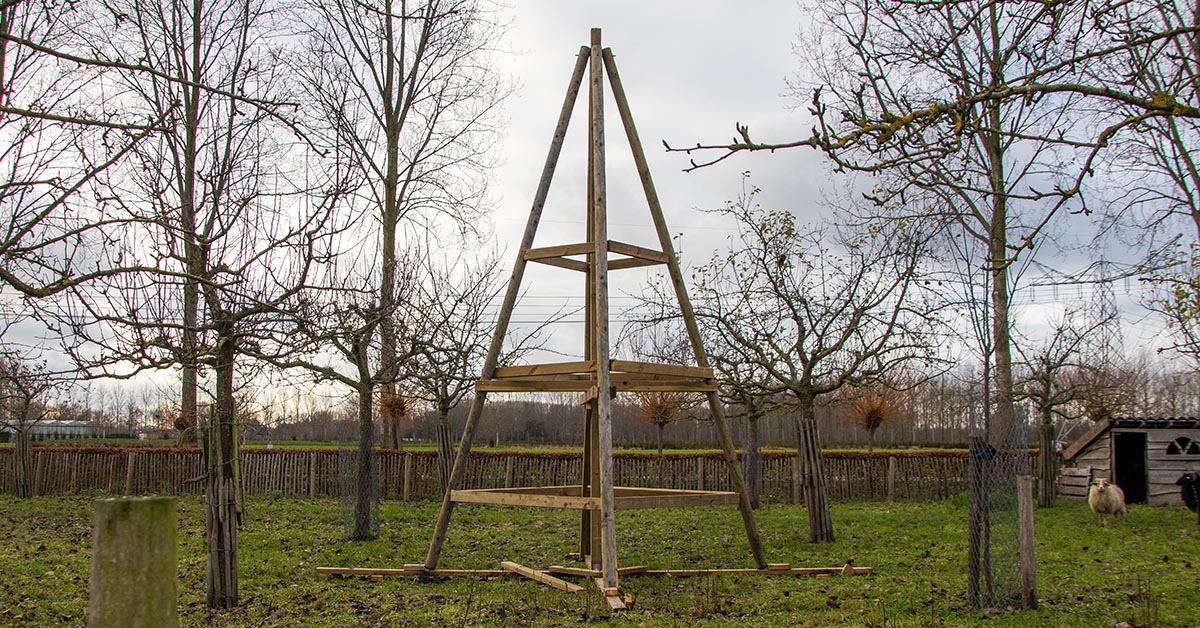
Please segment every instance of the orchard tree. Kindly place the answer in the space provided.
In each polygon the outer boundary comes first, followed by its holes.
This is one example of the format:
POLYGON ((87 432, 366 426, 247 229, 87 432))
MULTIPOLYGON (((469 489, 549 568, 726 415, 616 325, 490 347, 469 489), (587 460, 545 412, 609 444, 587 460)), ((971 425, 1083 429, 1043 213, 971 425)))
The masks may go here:
POLYGON ((865 233, 844 232, 831 227, 800 225, 789 212, 764 210, 755 203, 753 188, 721 212, 736 221, 739 232, 730 249, 694 271, 696 317, 718 337, 724 360, 754 365, 764 373, 763 394, 787 394, 794 410, 798 454, 811 542, 834 541, 816 421, 818 401, 846 386, 869 383, 908 362, 935 359, 931 308, 919 297, 929 238, 911 225, 884 223, 865 233))

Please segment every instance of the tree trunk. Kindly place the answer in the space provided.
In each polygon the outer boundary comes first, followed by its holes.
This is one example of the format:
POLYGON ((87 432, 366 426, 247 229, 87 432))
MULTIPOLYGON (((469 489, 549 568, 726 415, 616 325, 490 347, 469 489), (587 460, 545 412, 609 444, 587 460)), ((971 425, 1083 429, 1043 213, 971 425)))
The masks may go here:
POLYGON ((811 397, 798 397, 798 406, 796 414, 797 452, 800 462, 801 487, 803 491, 809 522, 809 541, 813 543, 834 542, 834 536, 825 482, 820 440, 815 416, 814 401, 811 397))
POLYGON ((743 459, 745 482, 752 509, 758 509, 761 504, 762 480, 762 463, 760 434, 758 421, 762 417, 758 415, 747 416, 747 434, 743 459))
POLYGON ((873 452, 875 440, 876 429, 868 429, 868 443, 867 441, 868 452, 873 452))
POLYGON ((663 445, 663 439, 665 427, 665 424, 660 423, 656 424, 657 430, 657 453, 661 458, 664 450, 663 445))
POLYGON ((353 527, 349 536, 350 540, 370 540, 377 536, 375 521, 377 485, 374 428, 372 406, 372 390, 370 384, 365 384, 358 391, 359 410, 358 415, 358 447, 355 468, 355 494, 353 527))
POLYGON ((450 425, 448 417, 449 408, 439 408, 439 417, 437 426, 438 456, 440 484, 444 491, 449 490, 449 482, 454 459, 450 425))
POLYGON ((205 452, 207 465, 206 504, 207 578, 207 602, 209 609, 231 608, 238 605, 237 559, 237 536, 240 514, 238 499, 238 452, 234 394, 234 357, 233 340, 224 334, 217 342, 217 360, 214 370, 216 377, 216 399, 207 431, 205 452))
POLYGON ((1058 464, 1058 455, 1056 450, 1055 427, 1049 416, 1044 416, 1040 429, 1039 445, 1040 449, 1038 503, 1039 507, 1053 507, 1056 499, 1058 464))
POLYGON ((28 426, 21 426, 15 433, 14 463, 16 495, 21 498, 31 497, 33 493, 32 452, 28 426))

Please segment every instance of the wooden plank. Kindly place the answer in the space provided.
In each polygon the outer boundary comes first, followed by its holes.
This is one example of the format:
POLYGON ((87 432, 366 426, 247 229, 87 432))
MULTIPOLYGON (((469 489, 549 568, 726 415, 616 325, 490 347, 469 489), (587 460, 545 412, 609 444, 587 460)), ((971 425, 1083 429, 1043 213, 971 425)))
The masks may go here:
POLYGON ((576 243, 574 244, 558 245, 549 247, 531 248, 526 251, 524 256, 525 260, 534 261, 550 258, 564 257, 576 255, 586 255, 594 252, 594 245, 587 243, 576 243))
POLYGON ((601 507, 599 498, 589 497, 576 497, 556 495, 546 495, 517 493, 488 490, 460 490, 451 492, 451 501, 458 503, 468 503, 568 509, 597 510, 601 507))
POLYGON ((315 567, 315 573, 326 575, 359 576, 401 576, 406 577, 418 575, 424 575, 444 577, 482 577, 486 578, 507 576, 511 573, 502 569, 471 570, 467 569, 444 569, 426 570, 423 565, 417 564, 415 565, 405 565, 403 569, 391 568, 353 568, 331 567, 315 567))
POLYGON ((503 569, 570 593, 575 593, 585 590, 581 586, 566 582, 547 573, 542 571, 538 571, 510 561, 502 561, 500 564, 503 569))
POLYGON ((623 360, 611 360, 611 370, 620 373, 635 373, 661 375, 686 378, 711 379, 715 377, 712 369, 708 367, 653 363, 623 360))
POLYGON ((617 611, 624 610, 627 608, 616 587, 606 587, 604 578, 597 577, 594 581, 603 598, 613 612, 617 611))
POLYGON ((576 260, 561 258, 548 258, 529 260, 533 262, 562 268, 579 272, 588 272, 589 269, 588 264, 576 260))
MULTIPOLYGON (((845 567, 800 568, 794 567, 786 570, 747 568, 699 569, 650 569, 644 572, 647 575, 663 575, 675 577, 691 577, 721 574, 746 574, 807 576, 820 575, 841 575, 845 573, 845 567)), ((862 575, 874 573, 874 569, 870 567, 852 567, 852 575, 862 575)))
POLYGON ((612 380, 612 384, 619 392, 696 392, 701 393, 714 392, 718 390, 718 383, 714 380, 703 382, 692 380, 644 380, 617 378, 612 380))
POLYGON ((526 377, 531 376, 565 374, 590 374, 595 368, 595 360, 585 360, 581 361, 497 367, 494 374, 494 378, 526 377))
POLYGON ((595 384, 592 380, 566 380, 544 379, 481 379, 476 381, 476 391, 481 392, 585 392, 595 384))
POLYGON ((663 263, 637 258, 621 258, 609 262, 609 270, 621 270, 662 264, 663 263))
POLYGON ((574 576, 595 578, 601 576, 601 571, 593 569, 570 567, 555 565, 550 565, 546 571, 557 574, 574 576))
MULTIPOLYGON (((608 244, 609 251, 614 253, 644 260, 656 264, 666 264, 668 261, 667 255, 661 251, 651 249, 616 241, 610 240, 608 244)), ((609 262, 611 267, 613 262, 609 262)))
POLYGON ((666 496, 615 497, 614 507, 618 510, 682 508, 704 506, 734 505, 740 501, 737 493, 728 492, 726 493, 666 496))

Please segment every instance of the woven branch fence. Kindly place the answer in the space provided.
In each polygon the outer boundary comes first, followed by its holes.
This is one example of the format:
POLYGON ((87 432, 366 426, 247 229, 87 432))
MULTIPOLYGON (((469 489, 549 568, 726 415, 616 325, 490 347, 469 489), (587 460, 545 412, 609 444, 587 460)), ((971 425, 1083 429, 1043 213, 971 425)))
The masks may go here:
MULTIPOLYGON (((198 449, 178 448, 52 447, 34 447, 34 495, 49 495, 97 492, 116 494, 197 494, 203 491, 201 454, 198 449)), ((824 458, 828 492, 832 500, 940 500, 966 491, 967 455, 961 452, 829 453, 824 458)), ((245 449, 242 453, 242 476, 246 494, 296 497, 327 497, 339 495, 337 449, 245 449)), ((731 490, 728 474, 720 454, 614 454, 615 484, 622 486, 710 490, 731 490)), ((578 484, 582 461, 577 453, 493 453, 473 453, 467 466, 464 488, 495 488, 578 484)), ((380 495, 385 499, 421 500, 441 497, 435 453, 379 450, 380 495)), ((763 454, 763 502, 800 502, 798 470, 794 453, 770 452, 763 454)), ((0 493, 15 493, 14 455, 12 448, 0 448, 0 493)))

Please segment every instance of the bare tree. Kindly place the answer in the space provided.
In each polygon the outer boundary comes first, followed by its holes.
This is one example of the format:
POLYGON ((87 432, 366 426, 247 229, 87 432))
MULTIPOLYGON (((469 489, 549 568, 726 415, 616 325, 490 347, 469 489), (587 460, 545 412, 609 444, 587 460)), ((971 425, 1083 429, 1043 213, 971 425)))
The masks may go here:
POLYGON ((99 44, 111 59, 135 54, 151 71, 122 73, 122 100, 135 109, 153 112, 164 119, 162 131, 137 147, 137 164, 128 164, 105 202, 139 216, 143 227, 126 234, 120 253, 156 270, 153 276, 125 274, 108 279, 103 291, 76 290, 68 318, 77 334, 76 356, 85 365, 123 376, 140 369, 183 367, 182 424, 195 426, 197 381, 203 371, 211 375, 213 400, 205 429, 208 606, 218 609, 237 605, 237 528, 241 513, 238 470, 237 356, 257 352, 259 331, 279 318, 278 312, 306 283, 313 266, 328 255, 328 208, 336 188, 309 203, 292 203, 286 198, 305 187, 302 177, 284 168, 286 155, 305 157, 294 145, 282 99, 281 68, 269 34, 276 32, 274 7, 262 0, 225 0, 199 5, 175 0, 131 0, 111 5, 120 22, 133 25, 99 44))
POLYGON ((1053 506, 1057 489, 1057 457, 1055 419, 1073 420, 1082 416, 1087 407, 1083 404, 1089 396, 1089 379, 1083 375, 1089 362, 1087 354, 1094 336, 1109 320, 1104 318, 1088 321, 1077 311, 1068 310, 1054 325, 1044 341, 1040 343, 1029 342, 1016 344, 1017 350, 1023 359, 1024 373, 1018 384, 1019 396, 1032 402, 1040 420, 1039 445, 1041 457, 1039 470, 1039 506, 1048 507, 1053 506))
MULTIPOLYGON (((500 26, 486 3, 475 0, 422 0, 415 2, 384 0, 306 1, 301 20, 309 54, 299 70, 322 120, 313 126, 319 143, 344 156, 353 167, 351 187, 364 224, 376 227, 376 251, 382 262, 373 278, 381 312, 396 310, 405 295, 394 292, 406 228, 430 234, 447 225, 465 234, 476 229, 484 206, 490 150, 498 135, 494 123, 496 108, 508 91, 488 62, 500 26)), ((399 336, 389 317, 380 321, 381 361, 389 369, 379 381, 382 421, 386 429, 397 422, 391 397, 397 396, 399 336)))
POLYGON ((903 198, 899 206, 948 217, 964 225, 986 252, 991 281, 992 376, 998 439, 1014 420, 1010 322, 1011 265, 1044 236, 1045 227, 1064 211, 1088 211, 1082 185, 1099 164, 1098 157, 1115 138, 1158 122, 1195 120, 1200 114, 1193 101, 1195 75, 1191 60, 1197 30, 1194 9, 1172 2, 1091 2, 1067 4, 1011 3, 963 0, 925 4, 893 0, 858 0, 850 3, 817 1, 813 8, 823 18, 801 50, 808 51, 818 82, 811 94, 815 127, 810 137, 784 143, 754 142, 747 126, 740 125, 734 142, 677 149, 702 157, 693 167, 702 167, 740 152, 809 146, 824 151, 840 169, 884 175, 871 197, 883 203, 903 198), (1170 67, 1160 91, 1137 78, 1153 58, 1170 67))
POLYGON ((14 481, 18 497, 31 497, 33 493, 33 476, 31 442, 31 431, 49 414, 48 397, 62 382, 48 370, 45 364, 26 360, 6 348, 0 354, 0 426, 10 429, 15 439, 14 458, 14 481))
MULTIPOLYGON (((417 347, 412 359, 398 366, 408 397, 430 404, 437 415, 437 437, 440 478, 443 488, 447 486, 454 458, 449 414, 473 390, 494 331, 494 305, 504 288, 498 256, 491 255, 474 262, 459 259, 439 261, 428 256, 421 266, 423 272, 419 286, 407 294, 399 309, 413 323, 417 347)), ((530 351, 540 347, 540 335, 550 321, 508 339, 508 345, 498 361, 503 365, 512 364, 530 351)))
POLYGON ((677 392, 644 392, 635 394, 626 406, 628 412, 639 420, 655 427, 656 431, 657 452, 661 457, 664 453, 663 444, 664 429, 670 424, 690 418, 690 411, 698 404, 687 393, 677 392))
POLYGON ((908 361, 934 358, 931 329, 917 295, 928 238, 882 226, 872 233, 842 234, 832 229, 799 225, 788 212, 762 210, 755 202, 752 189, 722 211, 737 221, 740 236, 728 251, 696 270, 696 314, 719 338, 727 360, 753 364, 765 373, 764 394, 784 393, 792 398, 802 482, 809 519, 810 542, 833 541, 815 413, 817 401, 845 386, 871 382, 908 361))
POLYGON ((139 115, 95 94, 102 88, 105 71, 97 62, 76 54, 86 47, 86 38, 79 36, 80 25, 92 19, 89 8, 72 2, 15 0, 0 4, 0 287, 27 298, 42 299, 91 280, 135 267, 114 255, 110 242, 120 238, 129 216, 91 204, 89 194, 104 173, 129 155, 129 151, 155 130, 162 117, 139 115))
MULTIPOLYGON (((394 381, 397 365, 415 359, 424 349, 424 339, 417 334, 424 324, 424 314, 418 309, 399 309, 397 304, 384 308, 370 279, 377 275, 380 262, 371 251, 352 248, 358 241, 353 230, 341 232, 335 250, 343 251, 322 268, 307 286, 291 295, 289 302, 279 309, 277 324, 264 332, 253 352, 254 356, 281 369, 301 369, 318 381, 342 384, 352 390, 357 411, 356 438, 358 444, 354 470, 354 510, 352 523, 345 535, 352 540, 365 540, 377 537, 378 486, 375 447, 374 392, 379 385, 394 381), (380 330, 387 320, 400 342, 389 352, 384 350, 380 330)), ((399 260, 401 272, 391 277, 398 283, 390 289, 399 294, 412 295, 422 290, 423 274, 420 252, 411 251, 399 260)), ((401 397, 384 397, 392 403, 401 397)))

